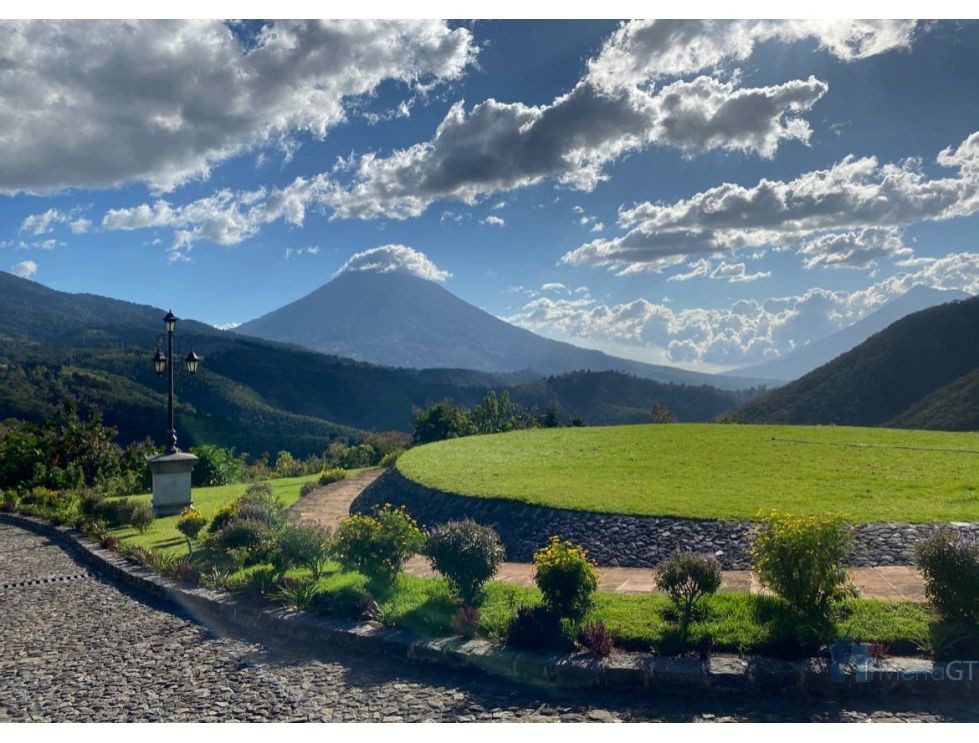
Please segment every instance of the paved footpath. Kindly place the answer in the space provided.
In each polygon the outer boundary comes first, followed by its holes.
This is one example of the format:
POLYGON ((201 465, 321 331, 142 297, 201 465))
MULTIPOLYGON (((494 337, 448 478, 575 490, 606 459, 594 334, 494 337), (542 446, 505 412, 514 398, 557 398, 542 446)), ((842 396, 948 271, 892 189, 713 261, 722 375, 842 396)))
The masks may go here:
POLYGON ((880 702, 819 702, 789 699, 690 699, 665 696, 553 692, 520 686, 487 676, 409 664, 401 660, 331 648, 282 645, 269 638, 219 634, 180 612, 122 589, 94 575, 48 539, 14 526, 0 525, 0 721, 34 721, 644 721, 976 721, 979 717, 975 703, 946 700, 909 700, 890 697, 880 702))
MULTIPOLYGON (((379 469, 367 471, 317 490, 299 501, 291 509, 295 518, 333 529, 342 518, 348 515, 351 502, 383 472, 379 469)), ((855 568, 849 572, 862 597, 876 599, 923 601, 925 597, 923 582, 918 572, 911 566, 883 566, 868 568, 855 568)), ((655 591, 652 570, 644 568, 599 567, 599 590, 617 593, 648 593, 655 591)), ((724 571, 721 591, 762 593, 766 592, 751 571, 724 571)), ((532 566, 527 563, 506 562, 501 568, 497 580, 524 586, 534 586, 532 566)), ((428 576, 434 574, 426 559, 416 556, 406 564, 406 573, 419 576, 428 576)))

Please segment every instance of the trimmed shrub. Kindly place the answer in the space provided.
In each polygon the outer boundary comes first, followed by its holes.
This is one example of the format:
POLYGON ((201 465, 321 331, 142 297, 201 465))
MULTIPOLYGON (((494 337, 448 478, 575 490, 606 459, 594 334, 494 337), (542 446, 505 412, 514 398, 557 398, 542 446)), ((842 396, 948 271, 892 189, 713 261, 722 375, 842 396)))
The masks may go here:
POLYGON ((919 542, 914 549, 915 563, 924 578, 926 596, 945 621, 974 621, 979 618, 979 540, 942 528, 930 537, 919 542))
POLYGON ((581 648, 598 656, 609 656, 613 649, 613 642, 612 637, 605 624, 600 620, 583 624, 577 631, 577 643, 581 648))
POLYGON ((212 517, 210 524, 208 527, 208 532, 213 534, 224 528, 237 514, 237 502, 232 502, 221 505, 212 517))
POLYGON ((321 486, 316 482, 310 481, 303 484, 300 488, 299 495, 300 493, 300 498, 304 498, 316 490, 321 486))
POLYGON ((128 523, 139 531, 141 534, 146 532, 155 519, 155 515, 151 505, 144 501, 133 501, 129 510, 128 523))
POLYGON ((342 467, 334 467, 324 470, 320 475, 318 481, 319 486, 323 486, 346 479, 348 476, 348 471, 342 467))
POLYGON ((309 569, 316 580, 320 577, 323 565, 328 560, 330 545, 329 532, 319 527, 307 524, 287 526, 278 537, 278 547, 273 560, 275 567, 282 573, 292 567, 304 567, 309 569))
POLYGON ((440 525, 429 535, 426 554, 433 568, 446 577, 465 603, 474 607, 480 604, 484 584, 495 575, 505 558, 505 552, 498 535, 492 528, 481 525, 470 518, 440 525))
POLYGON ((597 588, 597 572, 594 565, 589 561, 583 548, 569 541, 562 541, 555 535, 547 546, 537 551, 533 557, 535 582, 542 593, 544 604, 558 616, 575 620, 584 615, 591 603, 592 595, 597 588))
POLYGON ((176 529, 183 534, 187 542, 189 555, 193 553, 193 540, 195 540, 203 529, 207 521, 206 517, 200 512, 192 506, 188 506, 180 514, 176 523, 176 529))
POLYGON ((425 535, 403 508, 393 509, 389 504, 371 516, 357 514, 344 519, 337 527, 331 550, 336 559, 346 568, 358 571, 379 582, 389 584, 402 569, 408 558, 422 550, 425 544, 425 535))
POLYGON ((235 518, 214 536, 218 546, 229 552, 240 550, 243 564, 254 564, 271 554, 275 547, 277 532, 267 524, 257 520, 248 518, 235 518))
POLYGON ((528 607, 524 606, 519 608, 516 615, 510 623, 507 629, 505 639, 506 644, 516 648, 525 649, 558 648, 568 645, 560 619, 554 612, 544 606, 528 607))
POLYGON ((363 588, 348 585, 332 591, 323 591, 316 594, 310 602, 310 609, 317 614, 337 618, 359 620, 376 618, 377 613, 377 605, 372 595, 363 588))
POLYGON ((855 593, 842 562, 850 552, 852 536, 848 525, 839 518, 817 515, 795 516, 773 512, 764 522, 751 544, 752 566, 762 583, 782 598, 801 615, 816 618, 826 618, 833 604, 855 593))
POLYGON ((657 587, 669 596, 680 618, 681 631, 685 634, 688 627, 696 604, 700 599, 717 591, 721 584, 722 574, 719 562, 713 556, 690 553, 678 552, 659 564, 653 573, 657 587))

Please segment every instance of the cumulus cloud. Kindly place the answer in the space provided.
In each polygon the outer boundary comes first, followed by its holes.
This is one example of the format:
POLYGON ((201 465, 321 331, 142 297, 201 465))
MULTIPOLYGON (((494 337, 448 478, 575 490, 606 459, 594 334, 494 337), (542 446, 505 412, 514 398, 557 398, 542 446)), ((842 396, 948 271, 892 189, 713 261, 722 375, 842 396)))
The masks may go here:
POLYGON ((494 215, 491 215, 479 221, 484 225, 501 227, 505 226, 505 221, 504 219, 494 215))
POLYGON ((588 63, 589 78, 603 87, 618 87, 625 84, 642 85, 648 80, 694 74, 727 63, 744 61, 751 55, 757 44, 772 40, 787 43, 810 39, 841 60, 851 61, 898 49, 909 49, 916 29, 916 21, 888 20, 803 20, 781 21, 677 20, 640 20, 625 23, 606 41, 598 55, 588 63))
POLYGON ((762 180, 752 188, 726 183, 673 203, 642 203, 620 211, 619 224, 630 231, 617 237, 591 241, 562 256, 566 264, 604 266, 616 272, 660 271, 679 262, 676 258, 693 254, 721 253, 749 246, 769 246, 798 250, 807 268, 824 267, 870 268, 883 258, 907 258, 912 251, 902 242, 900 229, 915 222, 943 220, 979 212, 979 132, 972 134, 957 147, 944 149, 935 160, 941 166, 959 171, 952 176, 928 178, 916 160, 882 164, 874 157, 847 157, 827 169, 807 172, 790 181, 762 180))
MULTIPOLYGON (((962 252, 935 259, 924 259, 917 271, 899 273, 856 292, 838 292, 815 288, 800 295, 761 300, 740 300, 725 308, 689 308, 678 310, 644 299, 611 305, 587 298, 571 299, 540 297, 528 302, 520 312, 506 318, 510 322, 544 334, 590 343, 618 343, 623 348, 646 352, 667 363, 689 363, 722 367, 734 367, 777 357, 809 341, 849 325, 918 284, 944 289, 957 289, 972 294, 979 294, 979 254, 962 252)), ((711 264, 705 260, 694 263, 690 272, 704 277, 711 274, 711 264)), ((728 269, 724 271, 740 275, 740 269, 728 269)))
POLYGON ((353 254, 334 275, 350 272, 363 271, 381 273, 398 272, 407 273, 425 279, 436 281, 444 281, 452 275, 448 272, 441 270, 422 252, 406 246, 397 244, 389 244, 353 254))
POLYGON ((553 176, 562 186, 589 191, 605 178, 604 166, 623 155, 655 144, 674 147, 692 155, 715 149, 749 151, 771 158, 783 140, 809 141, 809 125, 795 114, 809 109, 827 90, 826 84, 813 78, 760 88, 738 88, 735 82, 702 77, 692 81, 678 81, 652 93, 636 88, 606 91, 584 81, 548 105, 536 106, 487 100, 467 111, 464 102, 454 104, 431 139, 383 157, 371 152, 345 164, 350 181, 344 185, 337 182, 323 200, 337 217, 370 219, 382 216, 401 219, 418 216, 437 200, 450 199, 472 204, 485 195, 529 185, 553 176))
POLYGON ((14 264, 10 269, 10 273, 21 278, 29 278, 37 273, 38 267, 34 261, 26 260, 14 264))
POLYGON ((386 21, 280 22, 264 26, 252 39, 239 27, 215 21, 11 21, 0 24, 0 133, 0 193, 46 193, 69 187, 110 187, 135 180, 163 193, 190 179, 208 174, 212 166, 253 146, 275 145, 294 150, 296 132, 320 138, 345 118, 347 101, 372 94, 382 82, 392 80, 420 90, 461 76, 477 53, 470 30, 436 21, 386 21))
POLYGON ((134 207, 110 210, 103 216, 102 227, 108 230, 133 230, 151 228, 169 228, 174 230, 174 241, 170 247, 171 259, 178 260, 184 258, 194 243, 202 238, 221 245, 237 244, 255 235, 263 225, 283 219, 291 224, 300 225, 304 222, 307 204, 324 184, 322 178, 316 177, 309 179, 299 177, 287 186, 269 191, 263 188, 250 191, 233 191, 226 189, 182 206, 175 206, 162 198, 151 204, 145 203, 134 207))
POLYGON ((42 213, 30 215, 23 220, 18 232, 39 236, 53 231, 56 225, 68 225, 72 233, 79 234, 87 232, 91 225, 91 221, 79 216, 82 207, 76 207, 66 212, 62 211, 56 208, 51 208, 42 213))

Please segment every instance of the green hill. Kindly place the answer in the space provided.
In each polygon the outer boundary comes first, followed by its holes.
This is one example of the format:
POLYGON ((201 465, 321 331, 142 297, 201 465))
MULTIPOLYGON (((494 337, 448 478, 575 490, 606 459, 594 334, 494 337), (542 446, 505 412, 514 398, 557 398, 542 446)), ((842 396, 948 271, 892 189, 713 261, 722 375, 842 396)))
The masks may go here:
POLYGON ((976 427, 968 424, 969 413, 939 413, 942 407, 952 404, 952 398, 967 401, 970 387, 965 378, 979 367, 979 297, 932 307, 899 320, 853 349, 801 378, 743 405, 736 413, 745 422, 852 425, 858 426, 903 425, 959 430, 976 427), (954 385, 962 379, 962 391, 954 385), (935 395, 926 406, 925 400, 935 395))
MULTIPOLYGON (((178 370, 176 414, 181 447, 210 441, 251 453, 287 449, 298 455, 322 451, 334 438, 352 438, 365 430, 410 430, 412 410, 446 398, 471 407, 491 389, 509 388, 522 405, 542 408, 555 400, 566 418, 583 414, 590 424, 646 421, 653 403, 667 404, 683 420, 706 420, 736 406, 748 394, 698 387, 660 383, 619 374, 581 372, 526 384, 527 374, 497 374, 459 369, 412 370, 378 366, 224 332, 191 320, 180 321, 177 335, 193 334, 203 362, 195 378, 178 370)), ((90 295, 74 295, 52 290, 35 283, 0 272, 0 416, 42 420, 66 397, 76 398, 83 408, 99 406, 107 422, 119 429, 121 442, 164 435, 165 383, 154 374, 150 360, 157 330, 162 328, 162 309, 90 295)))
POLYGON ((979 431, 979 367, 968 374, 937 390, 885 424, 890 427, 927 429, 957 431, 979 431))

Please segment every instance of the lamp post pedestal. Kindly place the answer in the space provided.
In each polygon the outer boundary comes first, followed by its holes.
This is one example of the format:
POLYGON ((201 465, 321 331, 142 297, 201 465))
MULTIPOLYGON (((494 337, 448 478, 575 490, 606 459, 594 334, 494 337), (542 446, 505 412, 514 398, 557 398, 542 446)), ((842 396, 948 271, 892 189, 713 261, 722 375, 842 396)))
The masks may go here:
POLYGON ((147 460, 152 474, 152 506, 156 516, 162 516, 178 514, 185 508, 192 505, 191 492, 191 473, 198 459, 194 454, 183 452, 161 454, 147 460))

